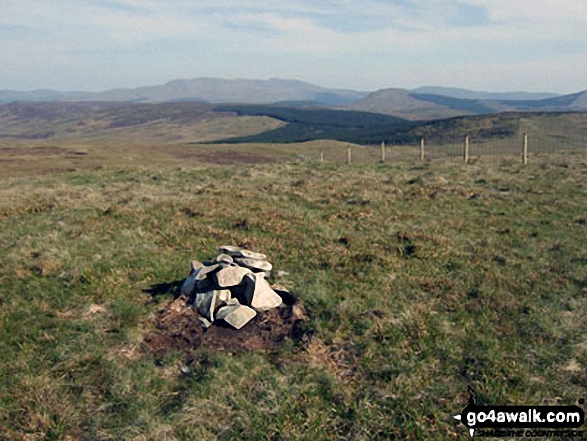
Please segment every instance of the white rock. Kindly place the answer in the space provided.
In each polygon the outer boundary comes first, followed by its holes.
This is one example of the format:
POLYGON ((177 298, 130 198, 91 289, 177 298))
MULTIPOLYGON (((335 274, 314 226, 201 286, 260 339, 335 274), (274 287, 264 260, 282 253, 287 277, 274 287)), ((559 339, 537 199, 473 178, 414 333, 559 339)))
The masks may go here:
POLYGON ((219 309, 216 315, 218 320, 223 320, 227 323, 236 329, 240 329, 253 318, 256 316, 256 312, 251 308, 247 306, 243 305, 235 305, 233 306, 226 306, 219 309))
POLYGON ((217 249, 222 253, 225 253, 232 257, 253 258, 251 259, 263 260, 267 258, 267 256, 263 254, 250 251, 239 247, 233 246, 222 246, 217 249))
POLYGON ((227 267, 222 269, 215 274, 216 285, 220 288, 225 288, 240 285, 243 281, 244 276, 251 273, 249 269, 236 266, 234 267, 227 267))
POLYGON ((218 290, 217 293, 218 304, 222 303, 227 304, 231 301, 232 296, 231 292, 228 290, 218 290))
POLYGON ((213 264, 215 265, 207 266, 202 266, 197 273, 196 278, 197 281, 201 281, 207 278, 209 274, 221 267, 217 264, 213 264))
POLYGON ((245 296, 250 306, 257 311, 264 311, 275 308, 282 304, 282 298, 274 291, 266 280, 259 274, 250 274, 246 276, 247 285, 246 288, 245 296))
POLYGON ((233 258, 230 255, 226 254, 223 253, 216 257, 215 262, 219 264, 230 264, 234 262, 233 258))
POLYGON ((203 317, 199 317, 199 320, 203 328, 207 329, 208 328, 212 325, 212 322, 203 317))
POLYGON ((253 252, 248 250, 243 250, 239 251, 240 255, 238 256, 232 256, 235 257, 240 257, 253 259, 260 260, 264 260, 268 257, 265 254, 253 252))
POLYGON ((235 246, 227 245, 223 246, 218 247, 218 251, 225 254, 231 255, 231 253, 239 252, 239 251, 243 250, 243 248, 235 246))
POLYGON ((197 271, 203 267, 204 267, 204 265, 203 263, 196 260, 192 260, 190 263, 190 274, 195 271, 197 271))
POLYGON ((267 272, 271 271, 272 267, 271 263, 264 260, 261 260, 249 258, 235 258, 234 261, 239 265, 243 267, 248 268, 256 272, 267 272))

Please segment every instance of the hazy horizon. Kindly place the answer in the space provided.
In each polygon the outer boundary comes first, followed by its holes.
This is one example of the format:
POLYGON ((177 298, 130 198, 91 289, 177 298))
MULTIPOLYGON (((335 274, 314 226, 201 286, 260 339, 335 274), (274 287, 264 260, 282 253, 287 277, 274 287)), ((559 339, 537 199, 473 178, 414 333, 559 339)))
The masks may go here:
POLYGON ((25 3, 12 0, 2 0, 0 20, 0 57, 5 61, 0 76, 0 89, 22 91, 46 89, 61 91, 101 91, 118 88, 132 88, 163 84, 173 80, 206 77, 229 79, 296 79, 324 87, 369 91, 387 88, 413 89, 423 86, 453 87, 486 92, 544 92, 567 94, 586 90, 584 68, 587 64, 587 5, 583 0, 561 0, 554 4, 545 0, 389 0, 367 0, 359 5, 348 0, 326 0, 318 4, 305 0, 293 3, 281 1, 253 0, 244 4, 235 0, 202 0, 195 3, 183 0, 170 4, 161 0, 33 0, 25 3))

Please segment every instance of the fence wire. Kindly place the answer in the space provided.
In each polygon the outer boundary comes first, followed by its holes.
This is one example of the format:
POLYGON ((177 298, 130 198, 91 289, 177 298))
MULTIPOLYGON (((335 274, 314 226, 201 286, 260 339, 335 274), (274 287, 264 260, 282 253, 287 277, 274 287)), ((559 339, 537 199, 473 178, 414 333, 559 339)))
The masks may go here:
MULTIPOLYGON (((421 157, 421 148, 419 143, 410 143, 386 144, 384 154, 380 145, 330 144, 319 145, 311 151, 305 151, 303 155, 296 155, 296 160, 327 162, 349 162, 353 163, 374 162, 380 162, 383 158, 386 162, 419 161, 421 157)), ((503 158, 523 157, 524 134, 518 136, 507 138, 477 139, 469 137, 468 157, 469 161, 482 160, 499 160, 503 158)), ((587 138, 545 134, 529 135, 527 139, 527 147, 528 157, 544 153, 559 153, 579 151, 587 151, 587 138)), ((424 138, 423 155, 425 161, 429 161, 451 159, 465 161, 465 136, 438 140, 424 138)))

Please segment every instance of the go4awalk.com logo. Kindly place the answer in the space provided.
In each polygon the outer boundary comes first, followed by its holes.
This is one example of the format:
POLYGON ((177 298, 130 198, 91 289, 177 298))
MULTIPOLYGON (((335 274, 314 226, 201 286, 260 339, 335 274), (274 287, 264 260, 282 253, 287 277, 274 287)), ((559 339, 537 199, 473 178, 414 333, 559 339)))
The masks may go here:
POLYGON ((454 417, 467 427, 471 437, 475 435, 482 437, 522 437, 545 438, 551 437, 560 439, 583 438, 584 433, 580 428, 585 424, 584 410, 578 406, 477 406, 471 398, 469 403, 462 412, 454 417))

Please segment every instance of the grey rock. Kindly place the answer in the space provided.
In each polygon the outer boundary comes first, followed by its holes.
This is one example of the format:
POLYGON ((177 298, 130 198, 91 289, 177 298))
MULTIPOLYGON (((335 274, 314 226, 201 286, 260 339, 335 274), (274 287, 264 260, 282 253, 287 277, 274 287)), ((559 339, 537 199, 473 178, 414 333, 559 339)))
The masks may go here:
POLYGON ((208 292, 196 294, 196 298, 194 304, 195 307, 200 314, 206 318, 211 322, 215 321, 214 320, 214 313, 216 309, 218 301, 218 291, 208 291, 208 292))
POLYGON ((246 289, 245 296, 249 305, 257 311, 264 311, 275 308, 282 304, 282 298, 274 291, 266 280, 259 274, 250 274, 246 276, 246 289))
POLYGON ((181 294, 190 297, 193 295, 196 290, 196 279, 198 272, 199 271, 194 271, 188 276, 182 285, 180 291, 181 294))
POLYGON ((227 245, 223 246, 218 247, 218 251, 225 254, 232 255, 232 253, 240 252, 243 248, 235 246, 227 245))
POLYGON ((227 267, 222 269, 215 274, 216 285, 220 288, 225 288, 240 285, 243 281, 244 276, 251 273, 249 269, 236 266, 234 267, 227 267))
POLYGON ((239 251, 240 255, 238 256, 233 256, 236 257, 240 257, 253 259, 260 260, 264 260, 268 257, 265 254, 253 252, 248 250, 243 250, 239 251))
POLYGON ((240 329, 247 323, 256 316, 257 313, 251 308, 245 305, 236 305, 232 306, 226 306, 219 309, 216 315, 218 320, 223 320, 230 325, 236 329, 240 329))
POLYGON ((196 276, 196 281, 201 281, 209 277, 207 276, 217 270, 217 269, 221 267, 217 264, 212 264, 214 265, 206 266, 202 266, 199 270, 196 276))
POLYGON ((234 246, 230 246, 222 246, 217 249, 222 253, 227 254, 232 257, 252 258, 253 259, 263 260, 267 258, 267 256, 263 254, 250 251, 239 247, 234 246))
POLYGON ((226 303, 227 306, 231 306, 240 305, 240 303, 238 299, 233 297, 228 301, 226 303))
POLYGON ((233 258, 230 255, 226 254, 223 253, 216 257, 215 262, 221 264, 230 264, 234 262, 233 258))
POLYGON ((267 272, 271 271, 272 267, 271 263, 264 260, 261 260, 249 258, 235 258, 234 261, 239 265, 243 267, 248 268, 255 272, 267 272))

